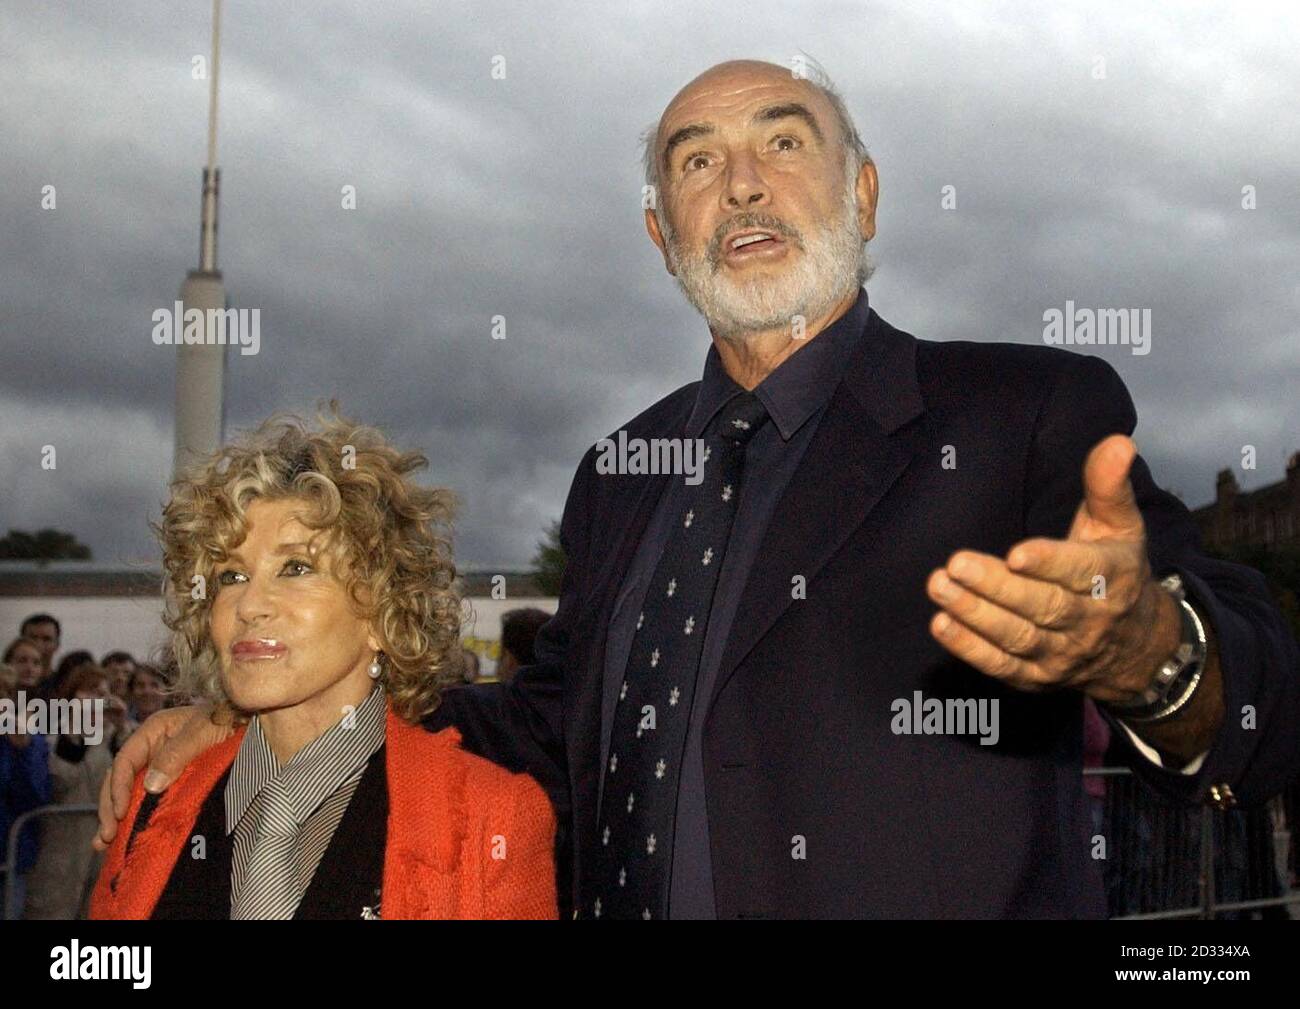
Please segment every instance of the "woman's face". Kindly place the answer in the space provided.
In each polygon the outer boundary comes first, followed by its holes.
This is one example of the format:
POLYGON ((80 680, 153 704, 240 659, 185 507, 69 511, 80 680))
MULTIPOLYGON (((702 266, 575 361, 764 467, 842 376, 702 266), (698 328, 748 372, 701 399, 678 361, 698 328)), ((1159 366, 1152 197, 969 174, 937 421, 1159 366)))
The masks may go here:
POLYGON ((141 721, 162 709, 164 698, 164 684, 159 678, 144 670, 140 670, 135 674, 130 689, 130 701, 135 714, 141 721))
POLYGON ((295 714, 325 726, 338 722, 344 706, 365 695, 372 683, 367 670, 379 647, 367 621, 355 613, 341 577, 336 574, 337 560, 322 553, 313 561, 306 546, 313 533, 295 515, 311 505, 300 499, 258 500, 247 507, 248 537, 214 573, 210 632, 221 663, 224 688, 234 704, 248 712, 296 708, 295 714))
POLYGON ((135 670, 134 664, 126 660, 119 660, 105 665, 104 668, 109 677, 110 689, 113 694, 121 698, 126 699, 132 675, 135 670))
POLYGON ((24 642, 16 645, 8 663, 17 671, 17 689, 30 690, 39 684, 43 670, 42 653, 38 646, 24 642))
POLYGON ((88 700, 92 701, 105 699, 109 693, 109 681, 105 679, 97 682, 84 685, 76 691, 75 698, 80 701, 88 700))

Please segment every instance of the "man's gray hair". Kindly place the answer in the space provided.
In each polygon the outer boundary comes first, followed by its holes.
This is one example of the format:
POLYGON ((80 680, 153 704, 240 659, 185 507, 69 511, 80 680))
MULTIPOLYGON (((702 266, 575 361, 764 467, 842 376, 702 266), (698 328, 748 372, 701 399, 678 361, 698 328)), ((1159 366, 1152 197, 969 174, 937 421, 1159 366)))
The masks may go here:
MULTIPOLYGON (((814 58, 801 53, 796 59, 799 65, 798 73, 791 68, 791 76, 805 79, 825 97, 834 111, 838 124, 843 151, 846 179, 855 179, 864 163, 870 161, 870 157, 843 99, 827 73, 814 58)), ((653 196, 653 209, 661 231, 667 238, 672 235, 671 226, 663 209, 662 191, 659 172, 660 168, 656 141, 659 125, 658 120, 643 131, 641 138, 645 185, 651 188, 653 196)))

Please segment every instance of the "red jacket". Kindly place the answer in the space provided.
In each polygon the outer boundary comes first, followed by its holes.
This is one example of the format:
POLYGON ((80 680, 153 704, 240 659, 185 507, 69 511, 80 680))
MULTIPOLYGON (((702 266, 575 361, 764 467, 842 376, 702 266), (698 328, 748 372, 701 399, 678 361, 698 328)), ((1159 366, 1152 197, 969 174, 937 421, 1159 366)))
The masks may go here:
MULTIPOLYGON (((553 853, 555 818, 545 793, 529 775, 511 773, 460 748, 460 735, 454 728, 432 733, 401 720, 389 710, 386 723, 386 759, 389 811, 382 883, 384 919, 517 918, 557 918, 553 853)), ((205 800, 234 760, 245 732, 243 728, 193 761, 163 795, 147 825, 137 835, 128 858, 124 850, 143 799, 142 773, 136 780, 130 807, 108 852, 91 900, 91 919, 147 919, 165 888, 205 800)))

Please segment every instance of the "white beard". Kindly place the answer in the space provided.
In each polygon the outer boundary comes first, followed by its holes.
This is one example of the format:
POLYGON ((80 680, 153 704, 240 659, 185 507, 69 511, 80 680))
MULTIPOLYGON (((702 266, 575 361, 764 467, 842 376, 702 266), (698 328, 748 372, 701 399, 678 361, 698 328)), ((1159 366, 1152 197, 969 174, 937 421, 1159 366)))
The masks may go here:
POLYGON ((872 270, 858 226, 854 177, 850 176, 837 217, 806 238, 777 219, 758 213, 743 213, 729 220, 723 233, 744 228, 780 227, 781 236, 799 250, 794 261, 772 274, 736 280, 722 264, 719 243, 723 235, 716 235, 704 253, 683 256, 671 229, 664 234, 669 260, 682 292, 719 338, 743 341, 747 335, 791 327, 794 316, 801 316, 808 322, 820 318, 864 282, 872 270))

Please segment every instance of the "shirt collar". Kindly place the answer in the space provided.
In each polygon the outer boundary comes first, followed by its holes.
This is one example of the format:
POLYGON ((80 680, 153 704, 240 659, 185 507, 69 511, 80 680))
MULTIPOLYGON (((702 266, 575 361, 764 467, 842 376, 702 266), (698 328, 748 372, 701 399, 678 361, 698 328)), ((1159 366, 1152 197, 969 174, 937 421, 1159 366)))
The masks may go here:
MULTIPOLYGON (((857 299, 847 312, 786 359, 753 390, 764 405, 783 440, 787 441, 829 400, 845 370, 852 350, 865 328, 868 312, 868 297, 865 288, 860 288, 857 299)), ((686 426, 686 436, 698 438, 720 408, 743 388, 728 375, 715 346, 710 346, 695 404, 686 426)))
POLYGON ((227 834, 232 833, 255 798, 271 780, 279 778, 293 800, 296 821, 301 825, 322 802, 361 768, 384 742, 387 706, 384 690, 378 684, 353 712, 299 751, 284 767, 280 767, 262 731, 259 717, 253 718, 237 753, 224 795, 227 834))

